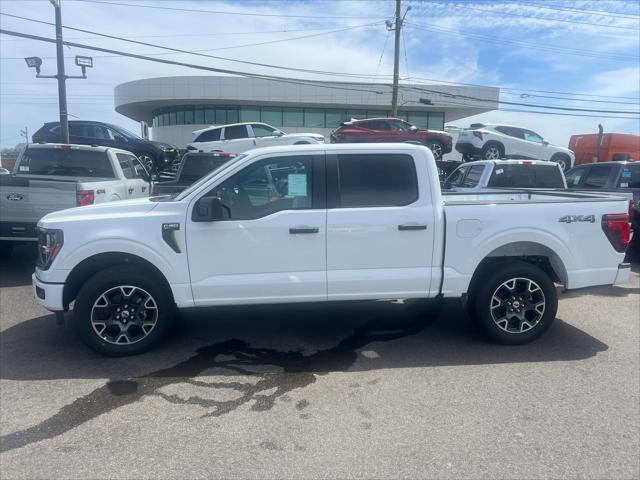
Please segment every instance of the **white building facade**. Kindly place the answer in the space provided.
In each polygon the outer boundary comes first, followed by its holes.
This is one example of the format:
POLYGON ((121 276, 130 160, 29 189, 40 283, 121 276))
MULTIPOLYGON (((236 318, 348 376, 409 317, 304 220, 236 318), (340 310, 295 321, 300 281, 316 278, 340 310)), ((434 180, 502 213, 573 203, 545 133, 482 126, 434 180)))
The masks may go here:
MULTIPOLYGON (((311 80, 271 80, 226 76, 183 76, 145 79, 125 83, 117 86, 114 93, 116 111, 134 120, 147 123, 151 128, 151 139, 172 143, 183 149, 191 140, 193 131, 214 125, 242 122, 264 122, 287 132, 309 132, 320 133, 327 136, 345 120, 390 116, 391 88, 390 84, 329 82, 311 80)), ((422 128, 444 131, 444 124, 498 108, 499 89, 488 87, 469 87, 419 84, 400 84, 398 99, 398 116, 422 128)))

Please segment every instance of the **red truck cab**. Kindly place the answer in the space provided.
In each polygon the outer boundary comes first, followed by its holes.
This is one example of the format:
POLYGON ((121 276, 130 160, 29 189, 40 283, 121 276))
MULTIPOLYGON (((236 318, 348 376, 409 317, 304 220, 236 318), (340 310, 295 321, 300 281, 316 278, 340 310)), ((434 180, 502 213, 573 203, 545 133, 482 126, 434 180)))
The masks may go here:
POLYGON ((575 153, 575 165, 598 162, 640 160, 640 136, 630 134, 610 133, 599 134, 596 133, 592 134, 582 134, 570 136, 569 149, 575 153), (598 141, 601 134, 601 140, 599 148, 598 141))

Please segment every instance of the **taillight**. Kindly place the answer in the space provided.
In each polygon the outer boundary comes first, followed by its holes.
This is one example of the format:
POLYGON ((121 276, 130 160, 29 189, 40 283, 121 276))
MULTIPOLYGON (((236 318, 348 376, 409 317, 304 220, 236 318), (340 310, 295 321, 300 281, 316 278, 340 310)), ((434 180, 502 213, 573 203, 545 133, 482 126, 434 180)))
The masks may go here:
POLYGON ((481 140, 483 139, 482 132, 480 131, 472 131, 473 135, 481 140))
POLYGON ((72 147, 71 145, 67 144, 61 144, 60 147, 60 149, 66 150, 70 150, 72 147))
POLYGON ((630 241, 631 231, 629 220, 629 215, 625 213, 626 214, 605 214, 602 218, 602 228, 605 234, 616 251, 621 253, 625 252, 630 241))
POLYGON ((93 204, 95 200, 95 195, 94 190, 78 190, 76 193, 77 206, 85 206, 93 204))

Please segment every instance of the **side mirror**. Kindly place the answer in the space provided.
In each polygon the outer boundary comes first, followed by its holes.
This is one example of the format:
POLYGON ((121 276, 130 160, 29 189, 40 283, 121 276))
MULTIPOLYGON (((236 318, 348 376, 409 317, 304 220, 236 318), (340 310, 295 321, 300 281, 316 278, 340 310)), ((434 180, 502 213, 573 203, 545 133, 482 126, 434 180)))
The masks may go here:
POLYGON ((224 219, 224 206, 221 199, 218 197, 203 197, 196 202, 192 214, 192 220, 195 222, 210 222, 224 219))
POLYGON ((548 146, 549 144, 549 142, 545 140, 543 140, 542 143, 544 146, 548 146))
POLYGON ((410 128, 410 131, 414 133, 416 133, 418 130, 419 129, 415 126, 413 124, 410 128))
POLYGON ((283 136, 284 134, 285 133, 277 129, 272 132, 274 136, 283 136))

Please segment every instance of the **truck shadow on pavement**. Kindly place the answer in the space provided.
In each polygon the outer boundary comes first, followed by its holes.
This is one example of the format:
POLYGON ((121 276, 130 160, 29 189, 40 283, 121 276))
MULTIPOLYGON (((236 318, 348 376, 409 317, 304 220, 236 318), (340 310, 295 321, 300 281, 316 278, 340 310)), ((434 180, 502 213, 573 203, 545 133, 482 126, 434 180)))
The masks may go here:
MULTIPOLYGON (((90 379, 109 378, 105 384, 61 407, 55 414, 34 426, 0 437, 0 451, 4 452, 61 435, 99 416, 147 397, 160 398, 176 406, 193 405, 203 407, 203 417, 219 417, 244 406, 255 412, 269 411, 278 401, 289 402, 288 393, 315 383, 321 377, 332 372, 356 372, 395 368, 424 368, 459 365, 583 360, 608 349, 607 345, 558 318, 550 331, 538 341, 525 346, 507 347, 488 343, 475 332, 459 304, 447 304, 433 324, 433 317, 409 314, 399 305, 375 303, 362 306, 314 308, 297 306, 289 307, 229 308, 184 314, 170 340, 156 350, 140 356, 114 359, 104 358, 90 352, 64 328, 55 327, 52 316, 39 317, 8 328, 0 336, 0 378, 13 380, 90 379), (379 328, 381 316, 404 324, 403 328, 379 328)), ((304 400, 295 405, 296 414, 307 407, 304 400)))

